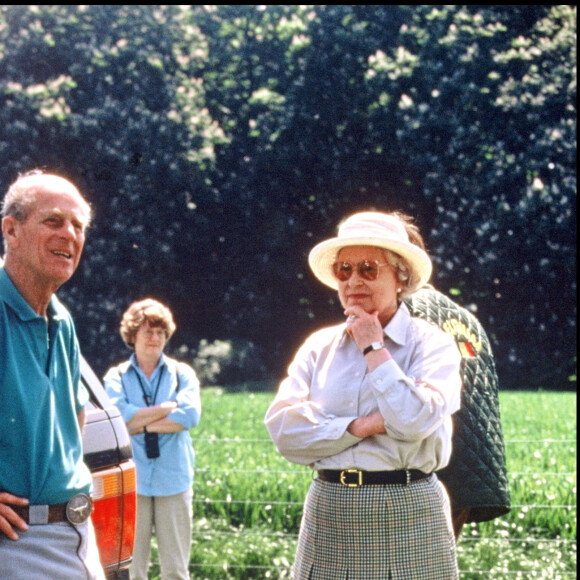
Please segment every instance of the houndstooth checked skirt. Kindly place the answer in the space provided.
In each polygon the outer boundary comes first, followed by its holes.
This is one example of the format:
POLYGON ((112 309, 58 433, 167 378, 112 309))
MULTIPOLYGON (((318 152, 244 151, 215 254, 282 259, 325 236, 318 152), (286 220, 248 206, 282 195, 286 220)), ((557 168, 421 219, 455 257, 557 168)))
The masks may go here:
POLYGON ((447 493, 434 474, 429 478, 414 482, 409 485, 372 485, 350 488, 337 483, 329 483, 314 479, 305 502, 293 575, 294 580, 454 580, 458 578, 455 545, 447 493))

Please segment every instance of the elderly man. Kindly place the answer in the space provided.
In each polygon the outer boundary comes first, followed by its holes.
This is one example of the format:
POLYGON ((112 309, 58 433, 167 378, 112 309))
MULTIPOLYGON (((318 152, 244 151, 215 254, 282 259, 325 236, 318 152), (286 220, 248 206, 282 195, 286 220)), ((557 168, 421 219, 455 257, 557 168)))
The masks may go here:
POLYGON ((72 318, 53 293, 72 276, 79 263, 91 214, 89 206, 74 185, 62 177, 35 172, 18 178, 6 194, 2 209, 2 230, 5 247, 4 264, 0 271, 0 578, 37 578, 104 579, 91 521, 91 475, 83 460, 81 436, 88 394, 80 382, 79 349, 72 318))

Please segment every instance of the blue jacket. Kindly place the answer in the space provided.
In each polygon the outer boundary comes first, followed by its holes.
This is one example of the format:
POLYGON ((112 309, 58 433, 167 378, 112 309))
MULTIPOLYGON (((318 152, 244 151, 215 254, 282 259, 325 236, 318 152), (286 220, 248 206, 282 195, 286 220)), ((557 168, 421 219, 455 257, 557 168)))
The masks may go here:
POLYGON ((144 434, 136 434, 131 437, 134 457, 137 469, 137 491, 139 495, 154 496, 165 496, 181 493, 192 487, 195 456, 189 430, 198 425, 201 414, 200 385, 194 370, 186 363, 179 363, 163 354, 157 367, 149 380, 138 366, 133 353, 129 360, 109 370, 104 378, 105 388, 113 403, 118 407, 125 422, 129 422, 139 409, 146 406, 142 386, 151 400, 151 405, 157 405, 166 401, 176 401, 179 406, 166 417, 183 426, 184 430, 175 433, 159 434, 160 457, 152 459, 146 456, 144 434))

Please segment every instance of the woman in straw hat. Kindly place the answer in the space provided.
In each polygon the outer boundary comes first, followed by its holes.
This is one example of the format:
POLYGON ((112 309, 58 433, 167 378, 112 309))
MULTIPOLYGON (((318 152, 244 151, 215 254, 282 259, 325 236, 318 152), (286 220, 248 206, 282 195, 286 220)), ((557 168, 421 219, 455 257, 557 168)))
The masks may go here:
POLYGON ((396 214, 366 212, 352 215, 339 227, 338 236, 316 245, 309 255, 309 265, 319 280, 337 291, 347 320, 340 325, 315 331, 299 350, 265 417, 266 425, 280 453, 290 461, 310 466, 316 473, 305 503, 294 570, 295 580, 409 580, 451 580, 458 577, 454 537, 447 494, 434 473, 448 463, 451 452, 451 415, 460 407, 460 354, 452 339, 434 325, 411 315, 403 300, 427 282, 433 267, 425 251, 410 242, 404 224, 396 214))

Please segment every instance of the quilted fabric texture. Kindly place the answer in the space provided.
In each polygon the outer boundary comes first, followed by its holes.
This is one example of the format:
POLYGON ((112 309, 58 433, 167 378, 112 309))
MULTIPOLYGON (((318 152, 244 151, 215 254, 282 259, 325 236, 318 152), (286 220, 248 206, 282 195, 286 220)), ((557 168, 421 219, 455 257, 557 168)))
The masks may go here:
POLYGON ((461 372, 463 383, 460 409, 454 415, 453 451, 449 465, 438 473, 438 477, 447 487, 453 510, 471 509, 468 522, 489 521, 510 511, 510 497, 498 397, 498 380, 492 351, 487 335, 479 322, 471 313, 431 287, 425 287, 405 300, 413 316, 421 317, 437 325, 455 339, 462 354, 461 372))

